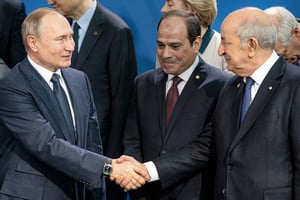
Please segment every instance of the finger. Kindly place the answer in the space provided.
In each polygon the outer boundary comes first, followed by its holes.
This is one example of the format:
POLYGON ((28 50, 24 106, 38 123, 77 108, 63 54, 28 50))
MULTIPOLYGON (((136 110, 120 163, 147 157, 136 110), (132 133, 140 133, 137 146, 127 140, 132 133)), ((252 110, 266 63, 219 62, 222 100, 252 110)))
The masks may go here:
POLYGON ((115 181, 118 185, 122 184, 123 180, 124 182, 125 177, 121 175, 122 176, 120 176, 116 178, 115 177, 115 181))
POLYGON ((135 190, 139 187, 137 187, 131 182, 122 188, 125 188, 123 189, 127 191, 134 190, 135 190))

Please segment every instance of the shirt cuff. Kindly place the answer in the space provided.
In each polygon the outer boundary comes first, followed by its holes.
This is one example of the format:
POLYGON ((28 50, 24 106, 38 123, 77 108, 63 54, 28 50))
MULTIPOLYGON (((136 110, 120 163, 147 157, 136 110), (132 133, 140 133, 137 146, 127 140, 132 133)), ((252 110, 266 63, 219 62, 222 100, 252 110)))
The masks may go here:
POLYGON ((147 181, 149 182, 158 181, 159 179, 159 177, 157 169, 155 165, 152 161, 148 161, 150 162, 145 162, 144 164, 146 167, 150 176, 150 180, 147 181))

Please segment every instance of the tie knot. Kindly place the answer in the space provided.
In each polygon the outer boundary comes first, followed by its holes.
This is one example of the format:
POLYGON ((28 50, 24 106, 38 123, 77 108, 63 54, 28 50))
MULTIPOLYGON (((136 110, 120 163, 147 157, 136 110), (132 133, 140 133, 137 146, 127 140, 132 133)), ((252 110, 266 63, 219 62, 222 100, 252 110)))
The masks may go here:
POLYGON ((51 79, 51 82, 55 83, 59 83, 60 75, 55 73, 53 73, 53 75, 51 79))
POLYGON ((176 86, 183 80, 179 77, 178 76, 174 76, 172 80, 173 80, 173 85, 176 86))
POLYGON ((79 31, 78 30, 80 27, 78 23, 76 21, 73 26, 73 30, 75 31, 79 31))
POLYGON ((254 81, 251 77, 247 77, 246 80, 246 87, 249 88, 253 85, 254 81))

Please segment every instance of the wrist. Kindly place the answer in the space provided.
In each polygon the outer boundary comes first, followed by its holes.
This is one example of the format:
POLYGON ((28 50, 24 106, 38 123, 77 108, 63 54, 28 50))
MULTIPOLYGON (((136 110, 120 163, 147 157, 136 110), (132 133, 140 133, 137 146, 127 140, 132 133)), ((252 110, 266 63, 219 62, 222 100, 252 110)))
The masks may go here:
POLYGON ((108 158, 105 162, 104 166, 103 167, 103 173, 104 177, 109 177, 111 174, 113 170, 112 163, 112 159, 110 159, 108 158))

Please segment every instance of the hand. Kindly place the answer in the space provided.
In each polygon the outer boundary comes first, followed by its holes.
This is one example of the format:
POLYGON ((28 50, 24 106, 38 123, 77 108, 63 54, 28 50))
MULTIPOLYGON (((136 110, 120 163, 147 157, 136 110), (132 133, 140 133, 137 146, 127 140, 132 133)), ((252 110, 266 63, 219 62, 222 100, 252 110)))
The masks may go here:
POLYGON ((110 181, 114 181, 122 187, 123 187, 125 191, 130 191, 128 190, 136 189, 144 185, 146 181, 150 179, 150 177, 147 170, 145 166, 137 161, 133 158, 128 156, 123 156, 118 159, 114 159, 112 163, 113 167, 113 170, 110 176, 110 181))

